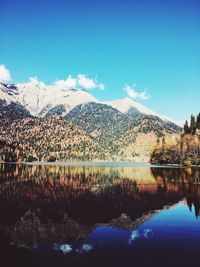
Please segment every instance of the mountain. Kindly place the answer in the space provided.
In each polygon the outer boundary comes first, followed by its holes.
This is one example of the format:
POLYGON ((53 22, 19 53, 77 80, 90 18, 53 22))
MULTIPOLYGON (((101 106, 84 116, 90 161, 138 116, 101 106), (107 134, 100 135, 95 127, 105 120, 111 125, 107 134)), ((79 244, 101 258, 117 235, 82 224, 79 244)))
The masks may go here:
POLYGON ((0 125, 4 132, 0 137, 1 141, 6 141, 10 145, 22 148, 26 147, 26 154, 33 153, 38 158, 48 160, 49 157, 56 154, 56 159, 63 160, 83 159, 86 160, 104 159, 144 161, 149 160, 152 147, 158 139, 165 137, 166 139, 171 138, 175 139, 180 134, 182 129, 171 120, 156 113, 129 98, 107 102, 99 102, 89 93, 80 89, 69 89, 67 90, 57 86, 48 86, 33 79, 30 83, 13 85, 0 83, 0 118, 2 118, 0 125), (67 150, 62 150, 61 145, 66 136, 72 137, 71 146, 67 146, 67 150), (87 140, 84 151, 84 142, 76 143, 78 138, 81 140, 87 140), (55 143, 56 151, 50 146, 55 143), (26 123, 28 120, 32 128, 26 123), (49 128, 50 135, 46 132, 49 128), (26 140, 27 147, 23 144, 26 140), (45 138, 42 141, 43 133, 45 138), (44 150, 40 154, 39 150, 44 150), (72 134, 69 134, 71 128, 72 134), (34 134, 36 130, 36 137, 34 134))
POLYGON ((29 111, 23 107, 20 103, 11 102, 8 104, 3 100, 0 99, 0 119, 3 120, 9 118, 9 119, 13 119, 25 117, 30 115, 29 111))
POLYGON ((6 103, 9 104, 12 102, 18 102, 17 97, 19 96, 19 92, 17 86, 12 84, 8 84, 6 83, 0 82, 0 97, 1 101, 3 101, 6 105, 6 103))
POLYGON ((101 103, 90 102, 90 103, 78 105, 67 114, 64 118, 79 126, 83 129, 89 134, 97 139, 101 144, 107 145, 111 143, 113 139, 117 137, 117 132, 121 129, 128 128, 129 118, 117 110, 108 105, 101 103))
POLYGON ((162 115, 159 114, 147 108, 133 100, 128 97, 124 98, 107 102, 104 103, 114 108, 125 114, 131 115, 135 115, 139 113, 147 115, 150 115, 155 116, 163 120, 163 121, 167 121, 172 122, 177 125, 181 127, 182 127, 182 122, 177 121, 166 116, 162 115))
POLYGON ((137 112, 149 115, 157 115, 156 113, 148 109, 142 105, 133 100, 128 97, 125 98, 116 100, 105 102, 105 104, 109 105, 123 113, 129 113, 127 112, 131 109, 133 109, 137 112))
POLYGON ((128 97, 121 99, 105 102, 99 102, 96 98, 86 91, 81 89, 69 89, 67 90, 60 86, 56 85, 46 85, 42 82, 37 81, 35 78, 32 78, 30 82, 22 84, 8 84, 0 82, 0 99, 5 101, 8 104, 12 102, 19 104, 29 111, 31 115, 39 117, 49 116, 53 115, 57 115, 66 116, 69 112, 71 110, 78 105, 93 102, 110 106, 124 114, 132 115, 142 114, 156 116, 164 121, 169 121, 181 126, 179 122, 165 116, 159 114, 147 108, 133 100, 128 97))
MULTIPOLYGON (((63 160, 61 161, 84 160, 100 160, 105 159, 109 160, 110 156, 108 151, 97 143, 98 142, 80 128, 65 120, 61 117, 38 118, 30 116, 25 118, 12 121, 8 124, 5 124, 0 120, 0 140, 3 140, 6 144, 6 146, 11 146, 15 148, 13 152, 17 153, 17 160, 22 161, 40 160, 48 161, 63 160)), ((3 155, 10 151, 2 149, 0 154, 3 155)))
POLYGON ((164 137, 168 139, 172 137, 175 138, 180 134, 181 128, 175 124, 170 122, 161 120, 159 117, 151 115, 146 115, 136 111, 134 114, 124 114, 118 110, 108 105, 101 103, 93 103, 82 104, 77 106, 68 113, 64 118, 79 126, 92 136, 96 138, 97 141, 105 147, 108 147, 112 155, 116 156, 118 160, 128 159, 133 160, 137 158, 137 160, 148 160, 150 156, 151 148, 155 144, 157 139, 164 137))
POLYGON ((24 84, 11 85, 3 83, 0 83, 0 99, 5 101, 8 104, 12 102, 21 104, 23 107, 29 111, 31 115, 39 117, 43 117, 52 113, 53 109, 53 114, 58 115, 55 111, 58 108, 60 115, 65 115, 78 104, 91 102, 97 100, 90 94, 84 90, 71 89, 67 90, 57 86, 49 86, 45 85, 41 82, 36 81, 32 80, 34 81, 24 84), (61 109, 63 111, 60 113, 61 109), (62 107, 62 109, 59 108, 62 107))
POLYGON ((0 83, 0 120, 14 119, 22 117, 28 116, 31 114, 30 113, 17 99, 17 98, 19 95, 19 93, 17 88, 15 85, 11 85, 2 83, 0 83))
POLYGON ((117 138, 113 139, 112 146, 116 148, 118 157, 122 160, 124 157, 128 160, 135 161, 149 161, 152 149, 159 138, 159 140, 165 138, 166 140, 177 139, 180 135, 182 129, 173 123, 167 122, 162 120, 155 116, 149 115, 139 114, 138 116, 134 116, 129 122, 129 127, 123 130, 121 130, 121 134, 119 133, 117 138))

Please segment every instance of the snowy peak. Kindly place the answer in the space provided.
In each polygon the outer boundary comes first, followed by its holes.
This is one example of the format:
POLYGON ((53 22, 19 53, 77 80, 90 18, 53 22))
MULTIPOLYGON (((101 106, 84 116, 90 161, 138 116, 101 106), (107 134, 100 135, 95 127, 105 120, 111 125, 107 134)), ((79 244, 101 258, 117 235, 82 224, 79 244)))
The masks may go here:
POLYGON ((12 102, 17 102, 17 98, 18 94, 19 94, 16 86, 14 85, 4 83, 0 82, 0 100, 5 101, 3 102, 7 105, 11 103, 12 102))
POLYGON ((29 111, 31 115, 41 117, 53 115, 57 115, 66 116, 72 109, 81 104, 86 104, 92 102, 104 104, 108 105, 124 114, 134 115, 138 113, 149 115, 157 116, 164 121, 172 122, 178 125, 183 126, 178 122, 165 116, 159 114, 147 108, 128 97, 121 99, 106 102, 102 102, 98 101, 93 95, 84 90, 80 89, 65 89, 61 86, 55 84, 53 85, 46 85, 34 78, 31 78, 30 82, 22 84, 13 85, 2 83, 0 83, 0 99, 3 105, 7 105, 13 102, 22 105, 25 109, 29 111))
MULTIPOLYGON (((75 107, 80 104, 83 104, 91 102, 95 102, 96 100, 93 96, 86 91, 79 89, 68 89, 68 90, 55 87, 50 87, 48 92, 48 96, 46 98, 46 102, 43 108, 48 107, 55 108, 62 105, 63 109, 62 116, 66 115, 67 113, 75 107)), ((44 113, 44 109, 41 111, 44 113)), ((41 115, 43 116, 47 114, 45 114, 41 115)))
POLYGON ((172 122, 181 127, 183 126, 183 122, 174 120, 174 119, 168 117, 157 113, 145 107, 141 104, 135 101, 128 97, 125 98, 106 102, 104 103, 108 105, 109 105, 123 113, 126 114, 132 111, 148 115, 156 116, 163 120, 164 121, 172 122))
POLYGON ((79 89, 69 89, 67 90, 62 88, 62 87, 50 85, 45 85, 44 83, 35 81, 34 80, 24 84, 11 85, 0 83, 0 99, 9 104, 13 102, 17 103, 18 102, 23 106, 29 111, 31 115, 38 116, 45 116, 51 109, 61 105, 63 106, 63 116, 67 114, 71 109, 80 104, 97 101, 91 94, 90 95, 87 91, 79 89))
POLYGON ((29 83, 25 84, 19 84, 17 85, 19 92, 19 96, 18 100, 23 106, 29 110, 31 114, 36 116, 39 115, 38 113, 43 107, 45 100, 45 88, 40 86, 40 85, 33 83, 29 83))
POLYGON ((1 91, 8 94, 9 95, 14 95, 18 94, 17 89, 17 87, 13 84, 8 84, 0 82, 0 91, 1 91))
POLYGON ((108 106, 109 105, 123 113, 128 113, 128 111, 132 108, 136 109, 139 112, 144 114, 157 116, 159 115, 149 109, 140 104, 128 97, 125 98, 116 100, 105 102, 108 106))

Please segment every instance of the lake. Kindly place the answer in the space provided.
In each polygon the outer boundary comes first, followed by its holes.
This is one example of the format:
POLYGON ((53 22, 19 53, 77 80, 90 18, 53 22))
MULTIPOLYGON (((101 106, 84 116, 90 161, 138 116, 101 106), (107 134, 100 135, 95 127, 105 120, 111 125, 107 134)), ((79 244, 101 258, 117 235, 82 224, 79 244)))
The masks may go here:
POLYGON ((200 168, 185 168, 159 167, 142 164, 113 164, 98 163, 94 164, 64 166, 46 165, 0 164, 0 245, 1 255, 0 266, 31 266, 38 267, 85 266, 160 266, 199 266, 200 236, 200 168))

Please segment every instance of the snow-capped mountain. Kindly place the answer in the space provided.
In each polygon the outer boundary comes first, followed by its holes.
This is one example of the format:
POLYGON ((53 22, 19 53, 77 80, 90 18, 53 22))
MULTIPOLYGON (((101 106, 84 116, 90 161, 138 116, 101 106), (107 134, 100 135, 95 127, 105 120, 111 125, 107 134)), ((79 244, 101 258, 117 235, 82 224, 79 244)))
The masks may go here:
POLYGON ((87 103, 96 100, 93 96, 87 92, 83 90, 79 90, 73 89, 68 90, 53 86, 44 87, 40 87, 36 84, 31 86, 23 85, 19 85, 19 102, 23 105, 29 110, 32 115, 39 116, 45 116, 48 112, 48 111, 57 106, 63 105, 63 116, 65 115, 78 104, 87 103))
POLYGON ((16 102, 19 100, 17 100, 19 93, 17 87, 14 85, 5 84, 0 82, 0 99, 5 105, 9 105, 12 102, 16 102))
MULTIPOLYGON (((81 150, 84 155, 84 149, 96 151, 99 159, 114 158, 120 160, 136 160, 149 160, 151 148, 156 142, 157 139, 163 136, 167 138, 175 138, 181 134, 181 128, 167 118, 160 115, 150 110, 129 98, 107 102, 100 102, 87 91, 80 89, 65 89, 56 85, 46 85, 33 79, 30 83, 13 85, 0 83, 0 138, 9 143, 23 144, 26 136, 26 144, 30 138, 29 148, 26 151, 27 157, 32 156, 30 147, 33 141, 36 145, 38 138, 35 139, 36 133, 43 141, 43 135, 47 136, 51 130, 51 138, 50 144, 45 138, 42 151, 39 146, 33 146, 37 148, 37 158, 40 153, 44 153, 45 159, 49 157, 48 151, 52 146, 51 151, 55 151, 56 144, 58 152, 63 145, 63 139, 66 135, 71 136, 70 143, 74 141, 75 147, 79 148, 76 142, 78 140, 84 143, 86 140, 86 135, 97 143, 89 143, 81 150), (69 122, 83 132, 79 135, 72 131, 65 131, 62 126, 58 129, 58 124, 63 125, 69 122), (102 149, 102 153, 98 154, 100 150, 95 144, 99 144, 102 149), (51 115, 62 115, 64 119, 55 117, 51 115), (19 139, 19 135, 17 131, 25 134, 19 139), (62 137, 57 145, 58 136, 62 137), (103 148, 108 149, 106 153, 103 148), (54 132, 56 128, 58 132, 54 132), (36 126, 38 121, 38 128, 36 126)), ((66 150, 71 153, 73 146, 71 146, 66 150)), ((71 158, 76 158, 78 153, 74 153, 71 158)), ((81 157, 88 160, 89 156, 86 158, 81 153, 81 157)))
POLYGON ((140 104, 128 97, 126 97, 126 98, 114 100, 113 101, 103 102, 108 105, 109 105, 123 113, 128 113, 128 111, 132 108, 133 108, 139 112, 144 114, 157 116, 159 115, 149 109, 140 104))
POLYGON ((24 107, 25 109, 29 111, 31 115, 39 117, 43 117, 47 115, 57 115, 66 116, 72 109, 81 104, 86 104, 92 102, 104 104, 108 105, 124 114, 132 113, 130 114, 139 113, 149 115, 157 116, 164 121, 168 121, 180 125, 180 123, 172 119, 165 116, 159 114, 147 108, 133 100, 127 97, 122 99, 115 100, 106 102, 101 102, 96 99, 93 95, 84 90, 80 89, 65 89, 59 86, 55 85, 47 85, 33 78, 30 82, 22 84, 10 85, 11 84, 0 83, 0 99, 4 101, 3 104, 10 104, 11 102, 18 103, 24 107))
POLYGON ((23 106, 29 111, 31 115, 36 116, 43 117, 52 109, 58 107, 62 105, 62 114, 60 115, 65 115, 72 109, 77 105, 85 103, 97 101, 94 97, 86 91, 84 90, 71 89, 67 90, 57 86, 47 86, 40 82, 36 82, 32 81, 32 82, 24 84, 11 85, 2 83, 0 83, 0 99, 4 100, 8 105, 12 102, 19 103, 23 106))
POLYGON ((157 113, 145 107, 141 104, 135 101, 128 97, 126 97, 126 98, 114 100, 113 101, 105 102, 104 103, 111 106, 112 107, 125 114, 127 114, 130 112, 140 113, 148 115, 156 116, 165 121, 173 122, 174 123, 182 127, 182 122, 177 121, 168 117, 157 113))

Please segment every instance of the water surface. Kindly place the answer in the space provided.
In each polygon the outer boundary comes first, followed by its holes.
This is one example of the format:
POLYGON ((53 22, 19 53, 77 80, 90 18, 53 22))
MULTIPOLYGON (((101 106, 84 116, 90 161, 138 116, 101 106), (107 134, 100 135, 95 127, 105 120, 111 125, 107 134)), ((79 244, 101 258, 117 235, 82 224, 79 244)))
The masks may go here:
POLYGON ((1 260, 2 266, 46 266, 192 266, 198 266, 200 243, 200 171, 196 168, 160 168, 142 165, 110 166, 82 166, 26 165, 0 164, 0 238, 1 260))

